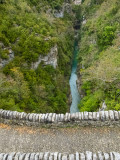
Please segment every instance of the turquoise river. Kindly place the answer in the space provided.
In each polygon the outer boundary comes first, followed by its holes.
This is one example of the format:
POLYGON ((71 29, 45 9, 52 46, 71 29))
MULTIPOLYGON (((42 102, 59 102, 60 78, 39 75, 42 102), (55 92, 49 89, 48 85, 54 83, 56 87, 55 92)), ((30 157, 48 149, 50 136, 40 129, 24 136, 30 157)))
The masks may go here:
POLYGON ((77 61, 78 47, 78 43, 76 40, 74 47, 74 56, 72 66, 72 70, 70 80, 69 82, 71 91, 72 99, 72 103, 70 109, 70 113, 74 113, 79 112, 78 105, 80 101, 80 96, 78 90, 77 85, 76 81, 77 83, 77 73, 76 75, 77 67, 77 61))

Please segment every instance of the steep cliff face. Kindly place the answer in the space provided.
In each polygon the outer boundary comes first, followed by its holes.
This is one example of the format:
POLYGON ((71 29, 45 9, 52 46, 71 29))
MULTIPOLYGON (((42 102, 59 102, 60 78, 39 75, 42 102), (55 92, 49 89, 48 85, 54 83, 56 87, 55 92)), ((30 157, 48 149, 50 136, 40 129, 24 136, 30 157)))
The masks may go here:
POLYGON ((72 8, 70 3, 64 3, 61 8, 60 10, 55 10, 54 12, 54 16, 57 18, 63 18, 65 13, 65 12, 69 14, 72 14, 72 8))
POLYGON ((44 65, 50 65, 54 67, 56 70, 56 68, 58 65, 57 61, 58 57, 57 58, 58 54, 58 48, 56 44, 54 47, 52 47, 50 51, 47 55, 48 56, 42 56, 40 55, 38 59, 38 61, 32 63, 31 69, 32 68, 33 69, 37 69, 40 63, 43 62, 44 62, 44 65))
POLYGON ((80 5, 82 2, 82 0, 73 0, 74 4, 76 5, 80 5))

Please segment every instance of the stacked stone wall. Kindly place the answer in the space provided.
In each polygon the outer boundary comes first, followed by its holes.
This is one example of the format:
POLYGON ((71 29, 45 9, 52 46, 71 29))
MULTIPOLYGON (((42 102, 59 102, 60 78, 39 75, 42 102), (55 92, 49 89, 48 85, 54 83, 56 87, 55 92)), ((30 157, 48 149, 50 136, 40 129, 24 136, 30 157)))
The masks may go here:
POLYGON ((80 153, 76 152, 76 154, 58 153, 59 152, 51 153, 48 152, 42 153, 43 152, 39 153, 8 153, 10 154, 6 153, 0 153, 0 160, 120 160, 120 154, 116 152, 104 153, 103 152, 93 153, 88 151, 84 153, 80 153))
POLYGON ((23 125, 34 126, 64 126, 62 127, 78 125, 81 126, 86 126, 90 125, 95 126, 111 126, 115 125, 120 126, 120 111, 115 111, 109 110, 111 111, 90 112, 80 112, 71 114, 69 113, 63 114, 49 113, 43 114, 27 113, 14 111, 2 110, 1 108, 0 113, 0 122, 2 123, 23 125))

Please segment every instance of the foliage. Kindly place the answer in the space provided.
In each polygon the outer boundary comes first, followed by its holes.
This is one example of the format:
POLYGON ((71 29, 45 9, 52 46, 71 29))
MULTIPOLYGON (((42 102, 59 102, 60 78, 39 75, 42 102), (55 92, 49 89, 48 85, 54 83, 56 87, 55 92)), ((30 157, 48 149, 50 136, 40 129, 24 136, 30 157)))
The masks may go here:
POLYGON ((93 94, 91 94, 84 97, 80 103, 79 106, 80 111, 84 112, 85 111, 92 112, 97 111, 100 107, 100 103, 102 102, 103 98, 103 93, 101 91, 97 91, 93 94))
POLYGON ((55 9, 60 10, 64 1, 60 0, 23 0, 15 1, 17 0, 6 0, 6 3, 0 5, 0 41, 5 46, 0 48, 0 59, 8 59, 8 50, 4 48, 10 48, 14 51, 15 58, 4 67, 0 69, 0 108, 12 110, 23 111, 28 112, 47 113, 52 112, 61 113, 65 113, 68 109, 69 84, 70 68, 73 49, 73 44, 74 38, 72 25, 73 21, 73 15, 69 16, 67 15, 63 18, 55 18, 53 14, 55 9), (37 61, 40 55, 45 56, 49 53, 50 49, 57 44, 58 50, 58 66, 55 70, 51 65, 45 66, 42 61, 36 70, 31 69, 31 63, 37 61))
POLYGON ((97 35, 98 41, 98 46, 99 46, 104 49, 105 48, 112 45, 112 43, 115 37, 115 27, 111 26, 105 26, 105 29, 104 27, 102 31, 101 29, 99 33, 99 30, 97 35))
POLYGON ((81 36, 80 47, 80 51, 78 56, 80 73, 82 78, 82 90, 84 94, 84 98, 80 101, 79 107, 81 111, 97 111, 102 105, 102 103, 104 100, 107 106, 107 110, 120 110, 120 39, 119 35, 120 29, 120 22, 119 24, 120 16, 120 1, 118 0, 113 1, 111 0, 101 1, 87 0, 82 3, 82 15, 86 15, 85 16, 87 22, 81 26, 81 30, 80 32, 81 36))
POLYGON ((24 79, 23 75, 18 69, 14 68, 12 70, 14 77, 15 78, 9 77, 5 77, 1 72, 0 87, 0 97, 1 101, 0 106, 1 108, 9 110, 8 109, 14 110, 17 109, 17 110, 22 111, 26 108, 24 108, 26 103, 27 104, 29 97, 29 88, 27 83, 24 79))
POLYGON ((8 58, 9 52, 8 50, 4 50, 0 49, 0 57, 3 59, 8 59, 9 57, 8 58))

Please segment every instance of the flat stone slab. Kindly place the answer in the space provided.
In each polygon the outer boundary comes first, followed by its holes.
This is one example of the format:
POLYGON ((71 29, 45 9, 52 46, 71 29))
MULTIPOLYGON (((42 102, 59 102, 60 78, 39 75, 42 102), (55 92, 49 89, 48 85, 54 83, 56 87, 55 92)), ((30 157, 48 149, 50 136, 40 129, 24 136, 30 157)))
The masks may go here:
MULTIPOLYGON (((31 153, 31 152, 35 153, 38 152, 56 152, 49 158, 51 159, 54 157, 55 160, 59 157, 61 157, 62 156, 58 153, 70 153, 70 160, 74 159, 76 156, 76 160, 79 160, 79 157, 82 156, 83 160, 85 155, 78 155, 78 153, 83 153, 86 151, 90 151, 90 152, 86 152, 87 159, 91 159, 91 152, 96 152, 101 151, 98 156, 101 157, 104 155, 100 153, 102 152, 109 153, 113 151, 116 152, 120 153, 120 128, 118 127, 98 127, 94 128, 89 126, 85 127, 62 128, 53 129, 51 128, 46 128, 32 127, 22 126, 12 125, 0 124, 0 152, 3 153, 12 153, 14 154, 10 156, 12 157, 16 157, 13 152, 31 153), (74 157, 72 153, 77 153, 74 157)), ((41 155, 42 157, 46 157, 47 160, 48 156, 48 153, 45 154, 47 155, 41 155)), ((27 160, 29 157, 34 157, 34 155, 29 156, 29 153, 26 157, 27 160)), ((25 157, 24 153, 20 158, 20 160, 21 160, 25 157)), ((106 159, 109 159, 109 155, 105 154, 106 159)), ((118 154, 114 153, 113 152, 113 156, 118 156, 118 154)), ((62 159, 66 159, 66 155, 62 157, 62 159)), ((36 156, 36 160, 37 160, 38 156, 36 156)))

